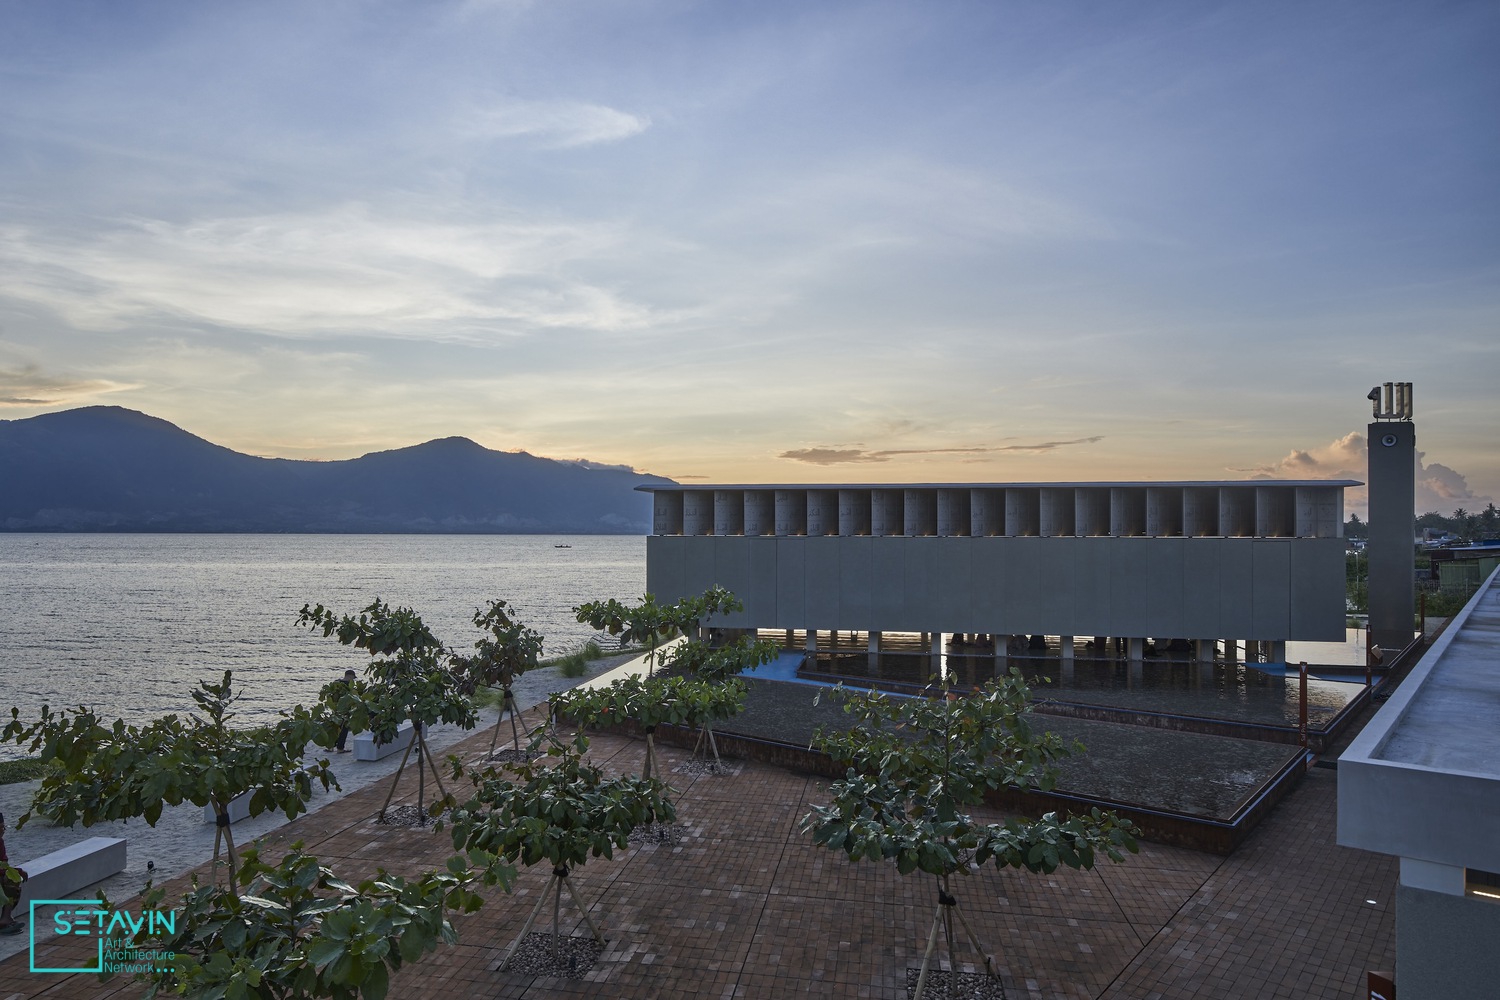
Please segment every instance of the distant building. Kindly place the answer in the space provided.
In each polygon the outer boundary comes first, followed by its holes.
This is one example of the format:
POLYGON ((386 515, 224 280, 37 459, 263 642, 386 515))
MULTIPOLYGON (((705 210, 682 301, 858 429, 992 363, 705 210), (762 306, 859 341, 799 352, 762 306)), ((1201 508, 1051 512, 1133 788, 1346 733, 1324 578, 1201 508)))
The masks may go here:
POLYGON ((647 546, 647 588, 661 599, 697 594, 715 584, 732 589, 745 605, 744 613, 714 620, 725 627, 806 630, 812 647, 820 631, 867 632, 871 651, 878 651, 881 632, 1019 634, 1123 638, 1132 660, 1140 657, 1146 637, 1193 640, 1201 657, 1212 658, 1215 642, 1257 644, 1271 660, 1283 660, 1285 641, 1342 641, 1345 635, 1344 490, 1355 481, 1253 481, 1237 482, 642 486, 654 496, 653 532, 647 546))

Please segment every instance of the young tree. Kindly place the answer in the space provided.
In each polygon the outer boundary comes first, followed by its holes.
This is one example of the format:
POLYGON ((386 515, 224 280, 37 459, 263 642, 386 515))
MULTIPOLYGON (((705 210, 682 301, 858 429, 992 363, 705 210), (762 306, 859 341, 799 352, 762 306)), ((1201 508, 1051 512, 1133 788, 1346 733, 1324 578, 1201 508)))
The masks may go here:
POLYGON ((425 738, 425 727, 444 722, 472 730, 478 716, 461 676, 451 665, 451 654, 410 607, 392 608, 378 597, 357 616, 339 615, 323 606, 304 606, 297 622, 322 631, 325 636, 336 635, 341 644, 364 649, 373 657, 365 671, 369 679, 347 684, 338 681, 323 688, 324 708, 336 717, 347 720, 351 732, 369 731, 381 744, 395 740, 402 722, 411 721, 414 732, 379 814, 382 822, 415 746, 417 752, 418 811, 426 815, 425 774, 430 770, 442 795, 432 806, 435 810, 450 799, 425 738))
POLYGON ((615 724, 628 720, 636 723, 645 734, 646 752, 642 772, 642 780, 661 777, 654 746, 654 733, 658 726, 666 724, 697 728, 730 718, 742 711, 749 690, 738 677, 717 683, 685 677, 656 676, 645 678, 633 676, 617 680, 607 687, 575 689, 552 696, 553 714, 571 718, 581 727, 615 724))
POLYGON ((514 748, 520 752, 519 732, 517 728, 518 709, 512 688, 515 679, 537 666, 543 647, 543 636, 514 620, 504 600, 492 600, 487 610, 476 609, 472 620, 477 627, 488 632, 488 636, 475 642, 475 653, 468 657, 455 657, 455 663, 465 680, 465 687, 471 692, 479 687, 502 687, 502 702, 489 754, 494 755, 501 719, 508 714, 511 722, 514 748))
POLYGON ((239 696, 232 691, 232 674, 227 670, 219 684, 204 682, 191 694, 201 713, 182 718, 173 713, 140 728, 117 720, 107 729, 91 709, 85 707, 54 714, 44 705, 40 721, 23 725, 15 707, 3 739, 27 745, 53 765, 43 777, 31 810, 16 825, 23 825, 35 811, 64 826, 83 825, 141 817, 154 827, 166 806, 186 802, 210 808, 217 819, 213 865, 216 882, 222 848, 233 871, 240 867, 228 814, 230 802, 249 791, 249 815, 278 810, 291 819, 305 811, 315 780, 326 788, 337 787, 327 759, 305 764, 302 751, 309 741, 330 742, 330 724, 309 714, 299 705, 274 725, 241 730, 231 728, 232 706, 239 696))
POLYGON ((581 731, 567 744, 548 731, 535 738, 532 745, 548 744, 544 757, 512 766, 513 775, 488 767, 470 775, 476 789, 472 798, 451 813, 454 848, 530 866, 544 861, 552 864, 552 877, 499 966, 503 970, 526 937, 550 897, 552 902, 552 944, 554 961, 560 957, 559 915, 564 888, 597 942, 605 940, 568 879, 571 870, 585 864, 590 857, 612 857, 613 848, 626 848, 630 834, 637 826, 675 820, 675 812, 662 783, 654 778, 606 777, 603 771, 583 760, 588 743, 581 731))
POLYGON ((648 646, 648 674, 653 674, 657 661, 657 651, 663 640, 678 634, 692 636, 703 620, 713 615, 743 610, 743 606, 728 589, 713 586, 699 597, 682 599, 670 605, 659 604, 653 594, 645 594, 640 604, 633 607, 625 605, 615 599, 585 603, 573 609, 578 621, 620 637, 623 644, 648 646))
POLYGON ((848 767, 845 777, 830 786, 831 805, 815 807, 801 822, 816 844, 845 852, 851 860, 892 860, 903 875, 921 871, 936 878, 938 902, 915 992, 921 999, 940 928, 950 957, 950 985, 957 975, 955 919, 993 977, 993 966, 959 908, 949 879, 987 864, 1049 873, 1059 867, 1092 868, 1098 851, 1117 862, 1137 848, 1131 823, 1099 809, 1065 819, 1051 812, 1034 821, 1014 819, 992 825, 976 821, 968 811, 983 804, 986 792, 1006 787, 1051 790, 1056 781, 1056 761, 1082 747, 1068 747, 1055 734, 1033 731, 1029 721, 1029 692, 1017 668, 968 695, 960 697, 940 687, 933 697, 895 698, 874 692, 848 698, 844 709, 857 719, 854 727, 840 731, 819 730, 813 745, 848 767))
MULTIPOLYGON (((354 886, 302 851, 300 841, 275 866, 262 861, 255 847, 247 848, 236 882, 242 893, 195 885, 175 906, 176 918, 169 929, 147 924, 133 938, 134 947, 172 953, 173 959, 137 976, 151 983, 147 997, 174 994, 205 1000, 291 1000, 295 998, 328 998, 332 1000, 382 1000, 388 993, 390 974, 457 937, 447 913, 477 911, 484 901, 472 886, 479 881, 509 889, 515 869, 483 854, 473 855, 474 869, 455 856, 446 867, 407 880, 379 869, 374 877, 354 886)), ((161 909, 166 892, 156 887, 143 896, 144 909, 161 909)))
MULTIPOLYGON (((669 665, 682 670, 695 679, 717 684, 738 683, 741 675, 775 659, 779 650, 774 642, 742 636, 720 648, 697 640, 689 640, 677 646, 670 655, 669 665)), ((712 723, 733 717, 715 714, 702 723, 694 750, 695 757, 705 743, 712 752, 715 768, 721 765, 712 723)), ((725 699, 723 707, 728 708, 736 703, 731 699, 725 699)), ((742 698, 733 714, 743 709, 742 698)))

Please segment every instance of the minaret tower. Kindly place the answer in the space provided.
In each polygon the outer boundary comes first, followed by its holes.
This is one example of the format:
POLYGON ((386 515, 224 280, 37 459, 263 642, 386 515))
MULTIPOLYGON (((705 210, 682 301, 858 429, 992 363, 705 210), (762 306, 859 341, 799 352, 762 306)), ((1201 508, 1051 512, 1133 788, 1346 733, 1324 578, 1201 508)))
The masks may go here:
POLYGON ((1415 441, 1412 404, 1412 383, 1386 383, 1371 390, 1367 398, 1373 401, 1373 420, 1368 426, 1368 598, 1370 642, 1391 653, 1402 650, 1414 636, 1414 595, 1415 441))

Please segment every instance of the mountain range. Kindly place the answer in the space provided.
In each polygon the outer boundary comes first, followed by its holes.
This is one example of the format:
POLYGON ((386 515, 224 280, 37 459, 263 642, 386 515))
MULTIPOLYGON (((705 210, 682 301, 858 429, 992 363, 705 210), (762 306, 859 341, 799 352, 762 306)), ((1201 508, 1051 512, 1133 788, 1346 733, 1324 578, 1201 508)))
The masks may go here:
POLYGON ((242 454, 202 439, 165 420, 116 406, 95 406, 0 422, 0 531, 412 533, 583 533, 644 534, 650 530, 651 498, 636 486, 671 481, 593 462, 568 462, 488 449, 466 438, 452 437, 340 461, 269 459, 242 454))

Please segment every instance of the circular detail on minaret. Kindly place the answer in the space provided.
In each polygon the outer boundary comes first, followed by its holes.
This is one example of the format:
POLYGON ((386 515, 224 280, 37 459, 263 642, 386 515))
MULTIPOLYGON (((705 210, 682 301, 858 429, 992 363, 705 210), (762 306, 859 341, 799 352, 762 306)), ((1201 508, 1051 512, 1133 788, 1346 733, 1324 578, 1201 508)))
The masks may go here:
POLYGON ((1388 433, 1383 436, 1381 440, 1382 445, 1386 447, 1394 447, 1398 442, 1397 435, 1388 433))

